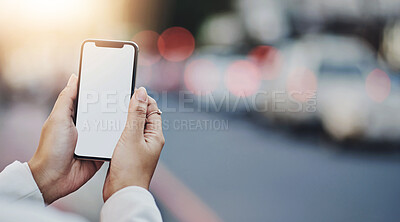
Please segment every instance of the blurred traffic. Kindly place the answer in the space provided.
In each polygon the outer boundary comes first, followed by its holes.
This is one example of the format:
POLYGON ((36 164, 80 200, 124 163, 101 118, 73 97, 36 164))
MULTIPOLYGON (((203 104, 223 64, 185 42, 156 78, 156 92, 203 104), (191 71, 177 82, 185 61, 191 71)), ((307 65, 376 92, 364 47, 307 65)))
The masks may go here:
MULTIPOLYGON (((0 142, 0 170, 16 159, 26 161, 31 157, 38 143, 41 128, 57 96, 70 74, 78 72, 80 44, 87 38, 129 40, 137 42, 140 47, 136 86, 145 86, 160 105, 165 117, 166 145, 152 188, 167 221, 242 221, 250 217, 254 221, 294 219, 282 216, 284 210, 273 213, 261 212, 265 208, 275 209, 268 201, 269 197, 280 206, 288 206, 279 197, 292 189, 291 185, 299 181, 296 168, 320 176, 328 192, 319 198, 314 177, 305 175, 304 187, 293 189, 293 198, 302 198, 306 214, 296 220, 309 221, 312 209, 325 198, 341 197, 325 207, 334 207, 348 196, 343 190, 357 190, 359 185, 355 179, 351 179, 353 173, 370 188, 358 194, 355 204, 368 202, 361 197, 392 182, 382 197, 377 193, 370 198, 394 205, 398 203, 391 196, 397 189, 400 179, 390 174, 400 168, 397 148, 400 141, 400 116, 396 115, 400 109, 400 2, 395 0, 328 0, 268 0, 178 1, 40 0, 0 0, 0 142), (351 150, 362 150, 366 147, 372 151, 371 158, 384 156, 395 164, 381 164, 360 158, 366 153, 351 150), (352 153, 340 160, 327 158, 328 153, 337 149, 352 153), (329 190, 327 172, 343 183, 329 190), (239 182, 236 186, 237 174, 247 176, 249 183, 239 182), (270 185, 273 191, 265 191, 270 184, 268 176, 283 182, 270 185), (369 170, 364 171, 357 162, 363 160, 369 170), (248 191, 254 183, 259 196, 248 191), (303 148, 304 152, 290 149, 290 146, 303 148), (351 159, 347 169, 340 164, 351 159), (227 199, 237 203, 224 204, 227 199), (280 169, 285 176, 279 177, 280 169), (253 204, 248 197, 256 199, 253 204)), ((55 203, 58 208, 80 214, 96 222, 101 204, 100 190, 106 167, 77 193, 55 203)), ((316 218, 334 218, 339 221, 350 217, 354 221, 372 221, 373 211, 369 212, 371 217, 356 217, 348 209, 340 208, 340 215, 333 216, 323 207, 316 218)), ((378 214, 392 219, 399 215, 382 207, 378 214)), ((370 206, 360 204, 357 209, 365 213, 370 206)))

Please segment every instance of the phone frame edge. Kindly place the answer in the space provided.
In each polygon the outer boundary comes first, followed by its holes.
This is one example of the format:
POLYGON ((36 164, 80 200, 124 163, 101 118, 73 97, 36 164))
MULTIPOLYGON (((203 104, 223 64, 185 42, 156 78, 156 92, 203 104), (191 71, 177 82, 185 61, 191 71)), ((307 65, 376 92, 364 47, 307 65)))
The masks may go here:
MULTIPOLYGON (((82 60, 84 45, 89 42, 103 41, 110 42, 115 42, 127 44, 132 45, 135 49, 134 57, 132 74, 133 76, 131 86, 131 96, 132 98, 135 89, 136 77, 137 68, 137 64, 139 49, 138 45, 134 42, 130 41, 108 40, 100 39, 87 39, 82 42, 80 52, 79 70, 78 77, 78 82, 77 97, 76 97, 74 113, 73 120, 75 127, 76 125, 76 120, 78 103, 80 87, 81 70, 82 66, 82 60)), ((111 158, 100 157, 82 156, 75 153, 76 147, 75 145, 74 152, 74 158, 79 159, 85 160, 100 161, 111 161, 111 158)))

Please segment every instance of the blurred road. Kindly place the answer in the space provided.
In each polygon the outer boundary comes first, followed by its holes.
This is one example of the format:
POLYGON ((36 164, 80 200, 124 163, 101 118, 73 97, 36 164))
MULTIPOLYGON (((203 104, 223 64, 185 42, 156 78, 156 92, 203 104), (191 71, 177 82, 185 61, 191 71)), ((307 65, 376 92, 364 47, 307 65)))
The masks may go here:
MULTIPOLYGON (((398 152, 375 152, 347 151, 317 136, 293 135, 283 130, 277 130, 256 124, 238 114, 228 114, 198 112, 190 113, 164 112, 163 119, 171 125, 165 131, 166 143, 161 158, 162 162, 188 187, 224 221, 272 221, 276 222, 299 221, 350 221, 354 222, 381 221, 397 221, 400 217, 399 205, 400 207, 400 156, 398 152), (181 130, 171 127, 174 121, 191 120, 220 120, 222 119, 229 121, 228 130, 181 130)), ((165 212, 165 221, 174 221, 174 215, 165 212)), ((170 99, 167 107, 177 107, 177 100, 170 99)), ((189 210, 182 207, 182 211, 189 210)))

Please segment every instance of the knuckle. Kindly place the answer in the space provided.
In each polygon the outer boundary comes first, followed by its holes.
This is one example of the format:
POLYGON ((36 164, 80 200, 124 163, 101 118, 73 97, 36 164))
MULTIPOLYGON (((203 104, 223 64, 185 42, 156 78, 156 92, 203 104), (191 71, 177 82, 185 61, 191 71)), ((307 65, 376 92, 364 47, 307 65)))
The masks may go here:
POLYGON ((47 125, 51 125, 55 123, 56 121, 57 123, 57 116, 53 114, 51 114, 47 119, 45 123, 47 125))
POLYGON ((135 112, 136 112, 138 116, 142 117, 146 117, 147 109, 148 108, 141 105, 138 105, 135 110, 135 112))
POLYGON ((63 89, 60 93, 58 97, 58 98, 62 98, 65 97, 68 92, 67 89, 68 91, 67 87, 63 89))
POLYGON ((157 105, 156 101, 155 100, 155 99, 150 96, 148 96, 149 100, 150 105, 151 104, 153 104, 157 105))
POLYGON ((156 120, 152 120, 152 122, 154 129, 158 131, 162 131, 162 120, 160 119, 154 119, 156 120))
POLYGON ((43 126, 43 129, 46 130, 51 129, 57 122, 58 121, 56 117, 53 116, 55 115, 50 115, 45 122, 43 126))
POLYGON ((165 144, 165 136, 164 138, 163 134, 160 134, 158 137, 159 142, 163 147, 165 144))

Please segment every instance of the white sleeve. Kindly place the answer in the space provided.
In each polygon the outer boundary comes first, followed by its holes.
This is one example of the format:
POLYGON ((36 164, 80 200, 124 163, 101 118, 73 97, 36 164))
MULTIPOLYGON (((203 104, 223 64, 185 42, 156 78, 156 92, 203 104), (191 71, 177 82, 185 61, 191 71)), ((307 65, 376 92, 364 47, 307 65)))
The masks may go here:
POLYGON ((153 197, 149 191, 141 187, 135 186, 131 186, 122 189, 113 194, 106 202, 103 207, 101 211, 101 222, 143 222, 157 222, 162 221, 161 214, 157 206, 153 197))
POLYGON ((44 200, 42 195, 34 179, 29 167, 27 163, 23 163, 16 161, 6 167, 0 174, 0 196, 6 197, 9 201, 13 202, 21 200, 27 200, 40 201, 44 206, 44 200))

